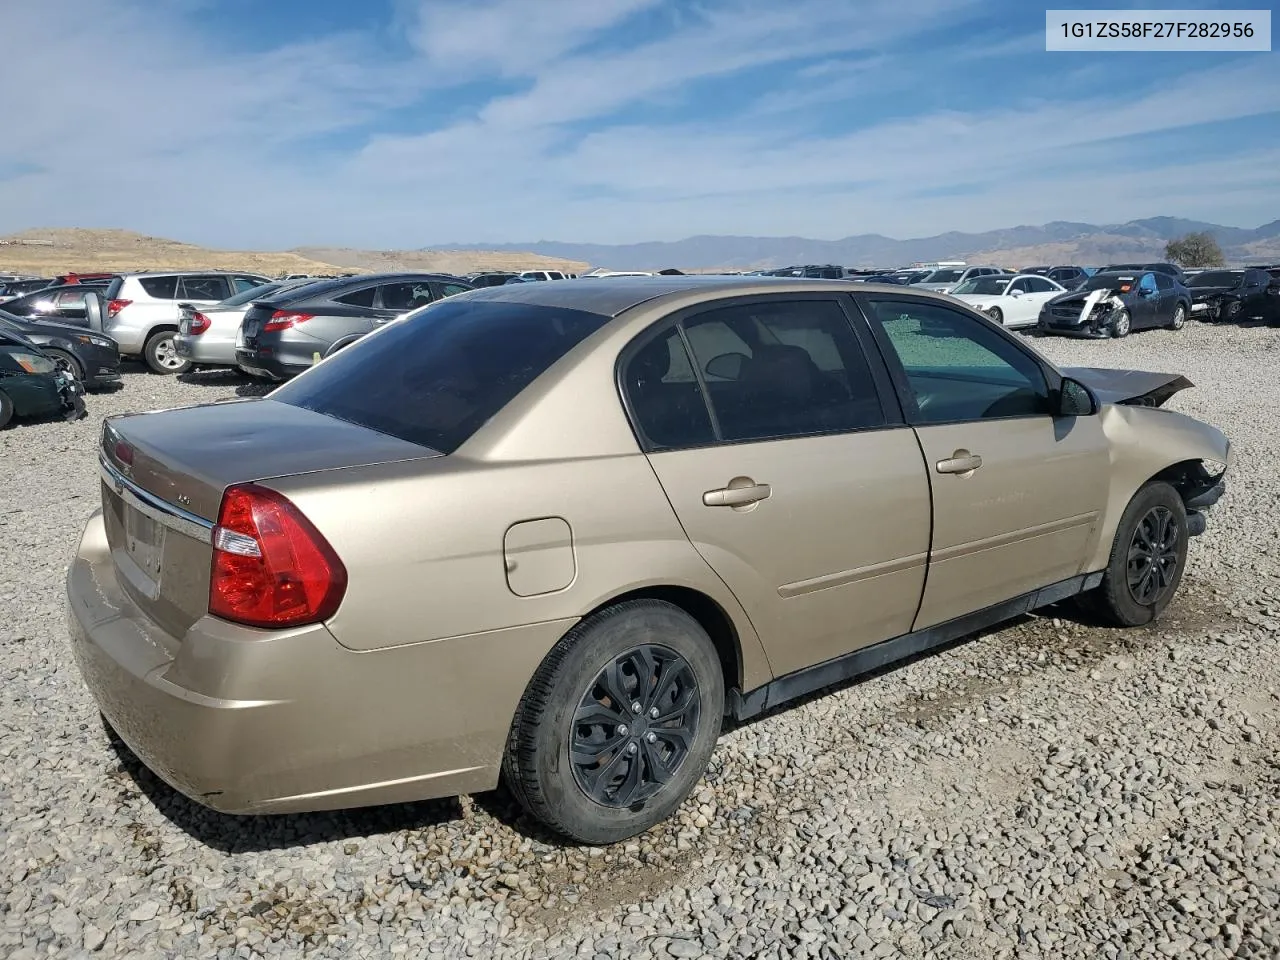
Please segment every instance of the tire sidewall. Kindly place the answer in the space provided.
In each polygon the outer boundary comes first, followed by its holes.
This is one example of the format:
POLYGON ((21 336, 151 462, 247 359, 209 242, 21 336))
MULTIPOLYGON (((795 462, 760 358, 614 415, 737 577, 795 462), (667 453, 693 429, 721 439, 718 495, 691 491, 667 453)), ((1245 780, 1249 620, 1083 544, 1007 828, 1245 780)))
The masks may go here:
POLYGON ((1139 490, 1127 506, 1119 524, 1107 570, 1105 587, 1107 599, 1117 619, 1124 625, 1137 626, 1149 623, 1157 619, 1177 594, 1186 565, 1189 541, 1186 508, 1177 491, 1167 483, 1158 481, 1149 483, 1139 490), (1178 528, 1178 560, 1172 586, 1158 602, 1152 605, 1139 604, 1132 596, 1129 590, 1127 575, 1128 551, 1138 524, 1147 513, 1156 506, 1165 506, 1171 511, 1178 528))
POLYGON ((1114 338, 1122 338, 1128 335, 1131 329, 1131 317, 1126 307, 1112 324, 1112 328, 1111 333, 1114 338), (1120 317, 1124 317, 1124 324, 1122 329, 1120 322, 1120 317))
POLYGON ((1001 326, 1004 326, 1004 318, 1003 311, 998 307, 993 307, 988 314, 989 318, 995 323, 1001 326))
POLYGON ((664 603, 643 604, 585 625, 557 669, 550 702, 529 733, 533 740, 537 780, 543 797, 556 815, 559 828, 574 839, 593 844, 613 843, 630 837, 671 816, 701 778, 718 739, 724 706, 723 672, 715 647, 701 626, 683 611, 664 603), (569 741, 573 716, 588 687, 611 660, 642 644, 659 644, 674 650, 689 663, 698 685, 700 704, 698 728, 691 748, 669 784, 637 810, 607 807, 589 799, 577 784, 569 757, 569 741))
POLYGON ((80 363, 76 357, 69 352, 61 348, 53 347, 47 347, 44 352, 55 357, 63 358, 68 362, 71 373, 76 380, 83 383, 84 377, 84 372, 80 363))
POLYGON ((1171 329, 1176 330, 1180 330, 1185 326, 1187 313, 1186 309, 1182 304, 1178 304, 1171 320, 1171 329))
POLYGON ((147 340, 144 349, 144 359, 150 371, 163 375, 176 375, 188 372, 192 366, 191 361, 185 361, 181 367, 168 368, 159 363, 156 354, 156 350, 159 343, 166 339, 174 340, 178 334, 174 331, 161 331, 151 335, 147 340))
POLYGON ((12 401, 4 391, 0 390, 0 429, 7 427, 14 415, 14 406, 12 401))

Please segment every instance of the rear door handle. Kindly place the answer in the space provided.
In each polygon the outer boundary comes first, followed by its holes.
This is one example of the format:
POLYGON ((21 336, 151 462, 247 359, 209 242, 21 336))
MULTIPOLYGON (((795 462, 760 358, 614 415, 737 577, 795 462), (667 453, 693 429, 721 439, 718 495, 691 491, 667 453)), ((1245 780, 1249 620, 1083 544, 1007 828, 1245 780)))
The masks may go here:
POLYGON ((972 454, 966 450, 955 450, 952 457, 936 461, 936 471, 941 474, 969 474, 982 466, 982 457, 976 454, 972 454))
POLYGON ((707 506, 726 506, 731 507, 748 505, 769 498, 772 492, 770 484, 753 484, 736 487, 732 486, 706 491, 703 495, 703 503, 707 506))

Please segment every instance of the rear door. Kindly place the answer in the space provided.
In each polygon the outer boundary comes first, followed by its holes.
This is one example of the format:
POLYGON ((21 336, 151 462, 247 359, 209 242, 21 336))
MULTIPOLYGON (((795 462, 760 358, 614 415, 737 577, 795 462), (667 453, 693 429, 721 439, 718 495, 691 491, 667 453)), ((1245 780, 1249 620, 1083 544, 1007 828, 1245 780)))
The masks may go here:
POLYGON ((775 674, 782 675, 909 631, 923 588, 930 519, 928 483, 919 447, 893 403, 882 403, 888 384, 883 368, 868 362, 868 340, 850 323, 846 297, 787 294, 686 311, 642 337, 621 357, 627 405, 653 468, 694 547, 741 601, 763 642, 775 674))
POLYGON ((178 278, 176 299, 180 302, 185 302, 200 305, 210 305, 229 298, 231 292, 227 277, 220 275, 189 275, 178 278))
POLYGON ((373 322, 374 326, 379 326, 403 316, 432 302, 436 297, 433 288, 434 284, 424 279, 393 282, 381 285, 378 289, 379 297, 373 322))
POLYGON ((859 295, 898 388, 906 418, 914 424, 932 485, 933 525, 927 582, 914 629, 928 628, 1082 573, 1086 548, 1108 494, 1109 451, 1098 417, 1056 418, 1050 415, 1050 384, 1041 361, 1011 335, 945 304, 899 296, 859 295))

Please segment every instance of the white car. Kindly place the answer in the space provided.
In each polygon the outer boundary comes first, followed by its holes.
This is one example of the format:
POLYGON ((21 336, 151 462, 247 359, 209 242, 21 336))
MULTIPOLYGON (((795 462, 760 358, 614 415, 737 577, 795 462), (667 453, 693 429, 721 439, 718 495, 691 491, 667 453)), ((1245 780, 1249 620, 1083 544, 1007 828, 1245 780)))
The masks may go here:
POLYGON ((971 278, 958 285, 950 292, 951 296, 988 315, 992 320, 1009 328, 1036 326, 1041 308, 1051 298, 1067 291, 1066 287, 1046 277, 1035 274, 1020 274, 1013 276, 987 276, 971 278))
POLYGON ((933 270, 920 279, 909 284, 920 289, 943 293, 953 293, 958 286, 975 277, 991 276, 1008 277, 1013 273, 998 267, 982 265, 984 266, 949 266, 933 270))

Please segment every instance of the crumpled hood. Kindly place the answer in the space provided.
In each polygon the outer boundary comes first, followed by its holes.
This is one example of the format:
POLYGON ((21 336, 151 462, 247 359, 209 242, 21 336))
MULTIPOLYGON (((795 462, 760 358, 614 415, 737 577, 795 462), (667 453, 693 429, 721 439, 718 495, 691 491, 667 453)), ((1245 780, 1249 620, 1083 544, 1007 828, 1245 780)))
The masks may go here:
POLYGON ((1160 407, 1174 394, 1195 385, 1183 375, 1135 370, 1088 367, 1067 367, 1061 369, 1063 375, 1076 380, 1090 388, 1101 403, 1122 404, 1152 407, 1160 407))

